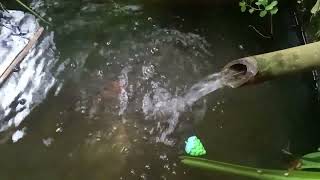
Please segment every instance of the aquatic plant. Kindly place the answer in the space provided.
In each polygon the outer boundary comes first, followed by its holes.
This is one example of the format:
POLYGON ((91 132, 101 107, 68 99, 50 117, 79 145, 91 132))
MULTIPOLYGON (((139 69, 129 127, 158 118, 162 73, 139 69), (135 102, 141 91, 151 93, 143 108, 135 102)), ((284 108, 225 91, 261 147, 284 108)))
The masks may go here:
POLYGON ((278 11, 278 6, 277 8, 278 2, 279 1, 273 0, 274 1, 264 0, 241 0, 239 3, 240 9, 241 7, 241 12, 245 12, 248 10, 249 13, 252 14, 255 12, 259 12, 259 16, 261 17, 265 17, 268 13, 272 15, 276 14, 278 11))
POLYGON ((181 162, 184 164, 192 167, 210 171, 213 172, 220 172, 247 177, 263 180, 313 180, 320 179, 320 152, 316 152, 305 155, 299 159, 295 167, 291 170, 283 170, 267 169, 263 169, 227 163, 199 158, 184 156, 181 157, 181 162))

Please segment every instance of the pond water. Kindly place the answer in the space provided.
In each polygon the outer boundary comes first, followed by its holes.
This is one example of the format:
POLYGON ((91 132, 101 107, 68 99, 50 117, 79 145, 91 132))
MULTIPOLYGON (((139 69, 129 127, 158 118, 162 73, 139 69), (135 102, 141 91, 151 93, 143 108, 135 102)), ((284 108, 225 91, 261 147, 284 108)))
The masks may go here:
POLYGON ((260 37, 247 27, 256 20, 240 13, 238 8, 230 9, 202 6, 184 7, 159 4, 155 5, 140 1, 118 0, 60 0, 50 1, 34 0, 30 5, 52 22, 53 26, 48 28, 45 36, 51 39, 52 55, 42 58, 42 64, 46 60, 50 66, 45 70, 55 81, 42 81, 39 87, 49 89, 40 100, 36 98, 29 101, 37 101, 23 121, 16 127, 1 131, 1 146, 0 179, 51 179, 72 180, 91 179, 96 180, 111 179, 242 179, 242 178, 218 174, 209 174, 180 165, 178 156, 184 154, 184 142, 188 136, 195 135, 201 138, 207 150, 208 158, 258 167, 285 167, 283 148, 298 154, 310 151, 318 145, 313 138, 316 131, 313 121, 318 113, 310 74, 298 75, 249 87, 219 90, 195 102, 188 93, 189 89, 200 80, 208 75, 218 71, 230 60, 241 57, 296 45, 295 35, 287 31, 287 13, 282 13, 276 21, 279 26, 275 27, 276 41, 267 40, 260 37), (9 137, 17 130, 23 130, 24 136, 14 144, 9 137), (186 107, 180 102, 180 97, 188 97, 190 106, 186 107))

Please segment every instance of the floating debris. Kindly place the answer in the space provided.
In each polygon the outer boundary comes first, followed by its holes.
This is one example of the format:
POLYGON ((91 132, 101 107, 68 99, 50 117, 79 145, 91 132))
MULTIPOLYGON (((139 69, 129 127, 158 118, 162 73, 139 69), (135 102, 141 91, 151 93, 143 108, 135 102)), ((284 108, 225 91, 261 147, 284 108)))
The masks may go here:
POLYGON ((54 139, 49 137, 49 138, 42 139, 43 144, 47 147, 49 147, 52 143, 54 140, 54 139))
POLYGON ((185 151, 185 152, 190 155, 193 156, 201 156, 206 154, 206 151, 203 145, 200 140, 201 139, 199 139, 195 136, 191 136, 191 138, 190 136, 186 142, 185 151))
POLYGON ((263 171, 259 169, 258 168, 257 173, 262 174, 263 172, 263 171))
POLYGON ((18 130, 12 135, 12 139, 13 143, 15 143, 21 139, 25 134, 25 132, 26 128, 21 129, 23 130, 18 130))

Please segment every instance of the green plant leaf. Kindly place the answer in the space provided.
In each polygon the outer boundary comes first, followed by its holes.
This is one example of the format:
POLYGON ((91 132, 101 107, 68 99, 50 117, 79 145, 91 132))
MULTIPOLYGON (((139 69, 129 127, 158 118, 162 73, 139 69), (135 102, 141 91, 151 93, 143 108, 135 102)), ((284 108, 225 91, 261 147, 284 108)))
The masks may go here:
POLYGON ((273 15, 277 13, 278 12, 278 8, 277 7, 273 8, 273 9, 269 11, 271 15, 273 15))
POLYGON ((246 6, 246 2, 245 1, 241 1, 240 3, 239 1, 239 6, 241 7, 246 6))
POLYGON ((307 154, 302 157, 303 158, 314 159, 312 160, 316 161, 320 163, 320 152, 315 152, 307 154))
POLYGON ((315 4, 311 10, 311 12, 314 16, 315 15, 320 11, 320 0, 317 0, 316 4, 315 4))
POLYGON ((320 163, 318 162, 313 161, 311 160, 305 159, 301 159, 300 162, 302 164, 298 167, 297 168, 297 169, 302 170, 313 169, 317 169, 319 172, 320 168, 320 163))
POLYGON ((241 12, 245 12, 246 10, 246 6, 241 6, 241 12))
POLYGON ((249 9, 249 13, 251 14, 254 13, 255 9, 254 8, 250 8, 252 9, 249 9))
POLYGON ((286 170, 262 169, 244 166, 233 164, 216 161, 209 160, 201 158, 197 158, 185 156, 181 156, 181 160, 182 163, 192 167, 198 168, 212 172, 222 172, 230 174, 242 176, 252 178, 263 180, 319 180, 320 176, 320 172, 302 171, 291 171, 289 172, 286 170))
POLYGON ((260 12, 259 16, 261 17, 265 17, 267 13, 267 12, 268 11, 264 10, 260 12))
POLYGON ((319 171, 320 167, 320 152, 313 152, 315 153, 310 153, 303 156, 300 160, 301 166, 297 168, 300 170, 313 169, 318 169, 319 171))
POLYGON ((265 10, 269 11, 273 9, 278 3, 277 1, 274 1, 272 2, 268 5, 265 7, 265 10))
POLYGON ((261 3, 261 5, 266 6, 268 5, 268 0, 259 0, 257 1, 261 3))
POLYGON ((278 1, 274 0, 276 1, 274 1, 269 4, 273 6, 273 7, 278 5, 278 1))
POLYGON ((261 4, 261 2, 260 3, 259 1, 254 3, 258 6, 262 5, 261 4))

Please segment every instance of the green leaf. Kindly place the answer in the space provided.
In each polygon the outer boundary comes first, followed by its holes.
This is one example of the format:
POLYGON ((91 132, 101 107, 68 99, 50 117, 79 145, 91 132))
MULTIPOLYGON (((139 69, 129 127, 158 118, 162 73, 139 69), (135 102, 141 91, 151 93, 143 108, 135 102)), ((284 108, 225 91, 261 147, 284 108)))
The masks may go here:
POLYGON ((314 169, 320 169, 320 152, 313 152, 315 153, 310 153, 305 155, 300 159, 301 165, 302 166, 298 167, 299 170, 314 169))
POLYGON ((267 12, 268 11, 264 10, 260 12, 259 16, 261 17, 265 17, 267 13, 267 12))
POLYGON ((302 170, 312 169, 316 169, 320 170, 320 163, 315 161, 313 161, 309 159, 301 159, 300 162, 301 163, 300 167, 297 167, 297 169, 302 170))
POLYGON ((268 0, 259 0, 257 1, 261 3, 261 5, 266 6, 268 5, 268 0))
POLYGON ((296 170, 290 171, 285 170, 263 169, 251 167, 233 164, 210 160, 185 156, 181 156, 181 162, 186 165, 197 168, 210 171, 211 172, 223 172, 229 174, 237 175, 245 177, 253 178, 261 180, 318 180, 320 176, 320 172, 302 171, 294 171, 296 170))
POLYGON ((246 6, 242 6, 241 8, 241 12, 245 12, 246 10, 246 6))
POLYGON ((277 13, 278 12, 278 8, 276 7, 274 8, 270 11, 271 16, 272 15, 273 15, 277 13))
POLYGON ((260 6, 262 4, 259 2, 254 3, 258 6, 260 6))
POLYGON ((256 9, 253 8, 249 9, 249 13, 252 14, 255 10, 256 9))
POLYGON ((276 1, 271 2, 270 5, 272 5, 274 7, 278 5, 278 1, 274 0, 276 1))
POLYGON ((278 3, 277 1, 273 1, 273 2, 266 6, 265 9, 265 10, 269 11, 273 9, 278 3))
POLYGON ((317 0, 316 4, 315 4, 311 10, 311 12, 314 16, 315 15, 320 11, 320 0, 317 0))
POLYGON ((240 7, 246 6, 246 2, 245 1, 241 1, 240 3, 239 1, 239 6, 242 6, 240 7))

